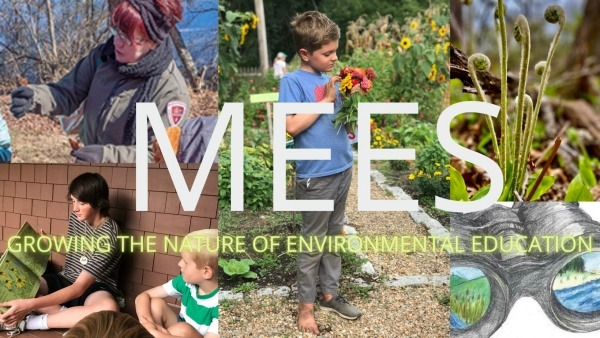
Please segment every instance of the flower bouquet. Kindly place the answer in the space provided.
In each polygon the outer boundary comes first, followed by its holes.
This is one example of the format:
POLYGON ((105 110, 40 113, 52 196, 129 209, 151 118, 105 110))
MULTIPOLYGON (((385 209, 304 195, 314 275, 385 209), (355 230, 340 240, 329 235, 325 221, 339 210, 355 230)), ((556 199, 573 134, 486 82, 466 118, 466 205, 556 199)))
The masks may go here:
POLYGON ((355 139, 354 130, 356 129, 358 118, 358 104, 361 100, 361 96, 368 93, 371 89, 373 84, 372 80, 375 79, 375 74, 372 68, 365 69, 356 67, 347 67, 342 69, 338 75, 341 79, 340 88, 339 88, 343 101, 342 106, 335 118, 334 122, 336 126, 340 126, 344 125, 350 139, 355 139))

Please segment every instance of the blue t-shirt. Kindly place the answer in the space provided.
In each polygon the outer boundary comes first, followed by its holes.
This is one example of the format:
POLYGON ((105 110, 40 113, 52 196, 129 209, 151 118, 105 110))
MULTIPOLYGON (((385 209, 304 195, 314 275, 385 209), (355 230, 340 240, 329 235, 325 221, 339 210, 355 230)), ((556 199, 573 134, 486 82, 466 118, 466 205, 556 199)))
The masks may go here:
MULTIPOLYGON (((322 114, 310 127, 294 137, 294 148, 319 148, 331 150, 331 160, 296 160, 296 170, 298 178, 310 178, 327 176, 339 173, 351 167, 353 163, 353 156, 351 146, 345 128, 341 126, 335 126, 333 122, 335 114, 322 114)), ((326 85, 330 79, 328 75, 321 73, 314 73, 301 70, 297 70, 283 77, 280 84, 279 102, 317 102, 323 99, 326 85)), ((336 114, 341 107, 341 99, 338 94, 334 105, 336 114)))

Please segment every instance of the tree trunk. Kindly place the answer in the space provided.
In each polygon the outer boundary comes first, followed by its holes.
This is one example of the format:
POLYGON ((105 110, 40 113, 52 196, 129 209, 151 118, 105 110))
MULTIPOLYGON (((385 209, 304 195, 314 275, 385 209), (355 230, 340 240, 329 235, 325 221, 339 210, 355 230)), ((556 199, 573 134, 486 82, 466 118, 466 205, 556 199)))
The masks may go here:
POLYGON ((566 64, 570 68, 565 71, 571 72, 575 72, 570 78, 565 81, 561 94, 568 98, 582 98, 588 100, 590 96, 598 96, 600 93, 595 83, 594 77, 600 73, 600 34, 597 33, 600 31, 600 1, 596 0, 587 0, 584 11, 581 23, 577 31, 569 59, 566 64))
POLYGON ((194 92, 199 92, 201 83, 201 80, 198 75, 198 71, 193 59, 191 55, 187 49, 179 31, 177 27, 174 27, 172 30, 170 35, 173 41, 180 59, 183 63, 186 75, 189 81, 194 92))
POLYGON ((263 76, 267 73, 269 65, 268 54, 267 42, 265 18, 264 11, 263 0, 254 0, 255 6, 255 12, 259 19, 257 32, 258 34, 259 59, 260 61, 260 69, 263 76))
POLYGON ((450 27, 451 31, 450 38, 453 45, 460 48, 464 48, 463 39, 463 30, 462 9, 463 5, 461 0, 451 0, 450 5, 451 12, 450 27))

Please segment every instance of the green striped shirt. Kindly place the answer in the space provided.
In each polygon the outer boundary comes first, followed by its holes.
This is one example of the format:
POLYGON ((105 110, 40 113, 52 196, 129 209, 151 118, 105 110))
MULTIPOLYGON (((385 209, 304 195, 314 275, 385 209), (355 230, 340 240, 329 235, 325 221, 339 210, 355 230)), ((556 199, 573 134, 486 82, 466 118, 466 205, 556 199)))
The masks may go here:
POLYGON ((209 332, 218 334, 218 295, 219 289, 217 288, 210 293, 205 295, 198 295, 198 286, 194 284, 186 283, 180 275, 162 286, 170 296, 181 299, 181 308, 179 316, 185 320, 189 324, 193 326, 198 332, 204 336, 209 332))

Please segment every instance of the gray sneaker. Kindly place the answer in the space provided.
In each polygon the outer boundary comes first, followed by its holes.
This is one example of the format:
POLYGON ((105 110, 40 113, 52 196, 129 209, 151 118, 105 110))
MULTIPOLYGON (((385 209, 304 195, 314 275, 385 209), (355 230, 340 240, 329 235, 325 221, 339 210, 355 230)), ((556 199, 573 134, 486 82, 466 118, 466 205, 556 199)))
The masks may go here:
POLYGON ((362 314, 360 310, 351 304, 341 295, 337 295, 328 301, 321 299, 319 301, 320 308, 327 311, 332 311, 336 313, 343 318, 351 320, 354 320, 360 317, 362 314))
POLYGON ((12 326, 8 327, 4 323, 0 323, 0 331, 7 331, 7 336, 10 337, 16 336, 25 331, 26 319, 28 316, 27 317, 19 322, 16 326, 12 326))

